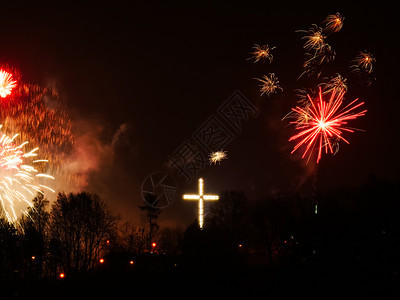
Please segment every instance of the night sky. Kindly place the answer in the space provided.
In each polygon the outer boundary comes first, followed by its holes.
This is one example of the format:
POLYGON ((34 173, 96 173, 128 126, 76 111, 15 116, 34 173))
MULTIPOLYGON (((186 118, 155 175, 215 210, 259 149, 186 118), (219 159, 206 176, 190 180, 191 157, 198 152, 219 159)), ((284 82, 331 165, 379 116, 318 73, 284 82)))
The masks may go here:
POLYGON ((268 1, 246 3, 194 4, 97 2, 93 4, 8 4, 2 8, 0 62, 18 66, 25 81, 53 87, 59 92, 61 104, 71 118, 80 156, 81 171, 88 173, 88 189, 106 199, 123 219, 138 222, 138 205, 142 205, 141 185, 146 176, 155 171, 166 172, 175 178, 178 189, 175 202, 161 212, 160 223, 170 225, 191 223, 196 215, 196 204, 182 202, 181 194, 197 192, 197 177, 204 176, 206 192, 215 193, 233 189, 244 191, 249 198, 256 199, 279 193, 301 192, 310 194, 313 163, 307 164, 298 155, 289 155, 294 143, 287 142, 294 130, 283 118, 296 103, 294 89, 320 82, 311 80, 298 81, 304 54, 302 37, 296 30, 309 28, 313 23, 320 24, 327 15, 339 12, 345 17, 343 29, 330 37, 329 42, 336 51, 336 59, 325 69, 327 77, 339 73, 349 79, 348 100, 360 98, 368 110, 367 115, 350 124, 365 131, 347 135, 351 145, 341 143, 339 154, 323 156, 318 168, 317 186, 320 191, 345 186, 357 186, 373 176, 399 181, 398 136, 398 112, 400 108, 398 96, 398 8, 380 3, 369 3, 352 7, 337 4, 317 6, 305 5, 271 5, 268 1), (239 91, 258 108, 258 116, 242 123, 241 130, 225 148, 229 159, 216 166, 205 166, 189 184, 167 165, 168 157, 206 121, 235 91, 239 91), (373 84, 368 87, 359 83, 349 71, 350 62, 361 49, 371 52, 376 59, 373 84), (260 96, 258 82, 254 79, 271 72, 278 76, 284 91, 270 97, 260 96), (254 63, 247 59, 254 43, 275 46, 273 64, 254 63))

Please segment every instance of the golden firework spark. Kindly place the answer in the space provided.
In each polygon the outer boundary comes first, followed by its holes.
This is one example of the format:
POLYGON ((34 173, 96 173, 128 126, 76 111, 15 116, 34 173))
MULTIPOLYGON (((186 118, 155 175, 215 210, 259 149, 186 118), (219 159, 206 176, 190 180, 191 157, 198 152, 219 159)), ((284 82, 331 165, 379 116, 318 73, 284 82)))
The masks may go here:
POLYGON ((332 32, 337 32, 341 30, 343 26, 344 17, 339 13, 334 14, 328 15, 324 22, 326 27, 325 26, 325 31, 332 32))
POLYGON ((369 53, 365 51, 360 51, 353 61, 354 65, 350 66, 353 71, 358 72, 364 71, 370 74, 373 70, 373 64, 376 61, 374 57, 369 53))
POLYGON ((323 34, 323 29, 317 25, 313 24, 311 28, 308 30, 298 30, 297 32, 305 33, 305 35, 301 38, 305 40, 305 43, 303 47, 303 48, 307 50, 318 50, 323 46, 325 42, 324 42, 326 37, 323 34))
POLYGON ((211 164, 212 164, 216 165, 217 161, 219 164, 223 159, 227 159, 227 151, 225 151, 221 150, 221 151, 212 152, 209 156, 210 165, 211 164))
POLYGON ((277 77, 274 73, 269 73, 268 75, 264 75, 262 79, 254 78, 257 80, 261 82, 262 84, 260 85, 261 97, 265 94, 269 97, 271 94, 276 93, 279 91, 284 91, 282 90, 284 89, 279 86, 279 81, 277 77))
POLYGON ((270 62, 268 63, 272 63, 273 57, 271 51, 277 47, 271 47, 271 48, 267 45, 261 45, 255 44, 253 47, 253 52, 249 53, 253 56, 247 59, 254 59, 254 63, 256 63, 260 61, 264 62, 267 60, 270 62))

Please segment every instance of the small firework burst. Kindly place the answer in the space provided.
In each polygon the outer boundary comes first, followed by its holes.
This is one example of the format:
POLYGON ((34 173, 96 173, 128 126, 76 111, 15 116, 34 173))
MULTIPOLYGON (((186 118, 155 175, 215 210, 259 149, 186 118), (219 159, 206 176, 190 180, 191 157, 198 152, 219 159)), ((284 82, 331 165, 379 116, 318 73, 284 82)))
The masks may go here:
POLYGON ((227 159, 227 151, 225 151, 221 150, 221 151, 212 152, 209 156, 210 165, 211 164, 212 164, 216 165, 217 161, 219 164, 223 159, 227 159))
POLYGON ((3 98, 4 98, 11 94, 12 89, 16 86, 16 81, 13 81, 12 74, 9 73, 3 70, 0 70, 0 97, 3 98))
POLYGON ((347 79, 340 75, 341 74, 337 74, 335 75, 337 76, 333 77, 327 81, 320 84, 323 90, 322 94, 327 94, 333 92, 334 90, 337 92, 343 91, 347 91, 348 88, 347 83, 347 79))
POLYGON ((333 33, 341 30, 343 26, 344 17, 339 13, 334 14, 328 15, 324 22, 326 27, 325 26, 325 31, 333 33))
POLYGON ((283 91, 283 90, 279 85, 279 81, 277 77, 274 73, 269 73, 268 75, 264 75, 262 79, 255 78, 259 81, 263 83, 260 85, 261 97, 265 94, 269 97, 271 94, 276 93, 279 91, 283 91))
POLYGON ((376 61, 374 57, 369 53, 365 51, 361 51, 355 58, 353 61, 354 63, 355 64, 350 67, 354 72, 362 72, 371 73, 373 70, 373 64, 376 61))
POLYGON ((314 24, 309 30, 299 30, 296 32, 301 32, 306 34, 304 35, 302 39, 306 40, 305 41, 303 48, 307 50, 319 50, 325 43, 325 38, 326 38, 323 34, 323 29, 320 27, 314 24))
POLYGON ((272 63, 273 57, 271 51, 277 47, 271 47, 271 48, 267 45, 261 45, 255 44, 253 47, 253 52, 249 53, 253 56, 247 59, 254 59, 254 63, 260 62, 258 61, 264 62, 267 60, 270 62, 268 63, 272 63))

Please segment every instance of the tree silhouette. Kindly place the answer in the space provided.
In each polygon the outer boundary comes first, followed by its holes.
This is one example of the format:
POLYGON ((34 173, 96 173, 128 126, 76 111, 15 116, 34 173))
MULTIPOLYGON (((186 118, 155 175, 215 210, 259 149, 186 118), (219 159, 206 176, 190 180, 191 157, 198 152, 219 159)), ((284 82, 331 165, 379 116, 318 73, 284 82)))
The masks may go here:
POLYGON ((6 279, 14 270, 20 258, 20 239, 16 227, 12 224, 7 221, 1 213, 2 213, 0 210, 0 279, 6 279))
POLYGON ((50 214, 47 209, 49 204, 49 202, 42 193, 38 193, 34 199, 32 200, 33 206, 29 207, 27 211, 27 215, 23 215, 20 222, 23 233, 24 231, 23 240, 25 256, 27 260, 32 262, 35 273, 40 277, 43 275, 43 264, 46 259, 46 249, 48 233, 48 226, 50 214))
POLYGON ((100 199, 97 195, 84 192, 75 194, 71 193, 67 195, 63 193, 58 194, 57 201, 53 204, 52 208, 50 224, 51 238, 50 246, 54 258, 58 259, 61 264, 60 268, 71 274, 78 272, 84 272, 93 268, 101 253, 105 248, 107 239, 112 235, 116 229, 116 225, 117 217, 112 214, 106 206, 105 202, 100 199))
POLYGON ((221 196, 219 201, 218 201, 211 206, 207 217, 212 223, 220 228, 225 234, 231 247, 235 247, 244 239, 247 229, 249 214, 249 204, 247 199, 243 192, 233 191, 224 191, 221 196))

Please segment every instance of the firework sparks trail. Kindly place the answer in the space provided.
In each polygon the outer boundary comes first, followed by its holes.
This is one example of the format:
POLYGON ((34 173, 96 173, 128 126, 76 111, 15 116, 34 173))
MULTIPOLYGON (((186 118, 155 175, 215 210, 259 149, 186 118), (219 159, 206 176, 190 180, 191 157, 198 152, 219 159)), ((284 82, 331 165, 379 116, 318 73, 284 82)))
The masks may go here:
POLYGON ((329 62, 334 60, 336 54, 335 52, 329 44, 325 43, 313 53, 307 53, 306 56, 307 58, 304 64, 304 67, 308 67, 314 65, 312 64, 320 65, 325 62, 329 62))
POLYGON ((221 150, 221 151, 212 152, 209 156, 210 165, 211 164, 212 164, 216 165, 217 161, 219 164, 223 159, 227 159, 227 155, 226 151, 221 150))
POLYGON ((279 91, 283 91, 283 89, 279 86, 279 82, 277 76, 273 73, 269 73, 269 75, 264 75, 262 79, 255 78, 259 81, 263 83, 260 86, 261 96, 263 96, 265 94, 269 97, 271 94, 276 93, 279 91))
POLYGON ((317 25, 313 24, 311 28, 308 30, 299 30, 296 32, 305 33, 305 35, 301 38, 305 40, 305 42, 303 48, 307 50, 319 50, 325 44, 325 40, 326 36, 323 35, 323 29, 317 25))
POLYGON ((299 30, 295 32, 306 33, 302 38, 305 42, 303 48, 306 49, 305 60, 303 66, 304 70, 299 77, 300 78, 305 75, 317 74, 317 77, 319 77, 321 73, 319 69, 323 63, 327 63, 334 60, 336 53, 329 44, 325 42, 326 37, 323 33, 323 29, 317 25, 313 24, 309 30, 299 30))
POLYGON ((305 61, 303 65, 304 72, 303 70, 302 74, 298 77, 300 78, 305 75, 317 74, 316 75, 317 79, 321 74, 320 66, 324 63, 329 63, 329 62, 334 60, 335 58, 336 53, 335 52, 329 44, 325 43, 320 47, 320 48, 316 49, 314 53, 307 52, 305 55, 305 61))
POLYGON ((272 63, 273 57, 271 51, 277 47, 271 47, 271 48, 267 45, 261 45, 255 44, 253 47, 253 52, 249 53, 253 56, 247 59, 249 60, 252 59, 254 59, 254 63, 260 62, 258 61, 264 62, 267 60, 270 62, 268 63, 272 63))
POLYGON ((323 23, 325 24, 325 28, 324 30, 331 33, 337 32, 341 30, 343 26, 344 18, 340 13, 335 13, 337 14, 332 14, 327 16, 323 23))
POLYGON ((291 122, 299 132, 291 137, 289 141, 299 140, 292 150, 292 154, 302 146, 307 146, 302 156, 303 159, 309 152, 308 162, 315 147, 318 149, 317 164, 321 158, 322 152, 324 149, 326 153, 335 153, 334 146, 337 140, 341 140, 348 144, 350 143, 342 136, 343 132, 354 132, 354 129, 346 126, 348 121, 365 115, 366 111, 355 112, 356 109, 362 106, 364 102, 357 103, 358 98, 342 108, 345 90, 335 91, 334 89, 327 103, 323 98, 322 90, 320 86, 319 93, 319 97, 313 101, 308 95, 309 104, 303 107, 297 106, 291 110, 299 116, 296 121, 291 122))
POLYGON ((3 133, 0 140, 0 203, 1 211, 10 223, 16 224, 20 213, 26 214, 26 208, 33 206, 30 200, 34 197, 36 193, 43 193, 44 189, 55 192, 43 182, 47 179, 54 179, 54 177, 48 174, 43 174, 38 171, 37 166, 48 161, 42 159, 34 160, 37 156, 38 147, 25 152, 28 142, 24 142, 17 146, 15 140, 19 135, 17 134, 10 138, 10 137, 3 133))
POLYGON ((360 51, 353 61, 354 63, 355 64, 350 67, 354 72, 359 72, 364 71, 370 74, 373 70, 373 64, 376 61, 374 57, 370 53, 363 51, 365 52, 360 51))
POLYGON ((1 69, 0 70, 0 97, 4 98, 11 94, 11 92, 16 85, 16 81, 13 81, 12 74, 9 73, 1 69))
POLYGON ((337 75, 328 80, 326 79, 327 81, 320 84, 320 85, 322 88, 323 92, 322 92, 324 95, 330 93, 332 93, 334 90, 339 91, 343 90, 346 91, 348 90, 347 81, 348 80, 339 74, 335 74, 337 75))

